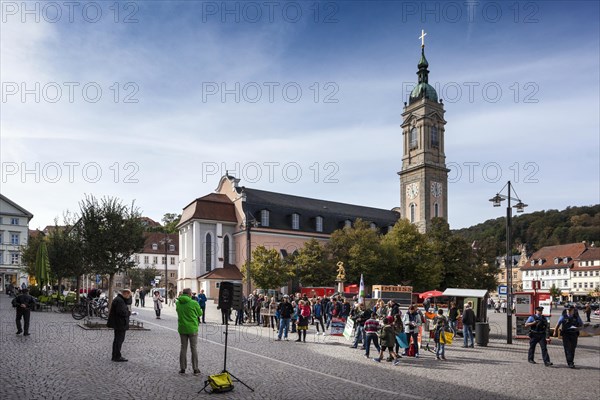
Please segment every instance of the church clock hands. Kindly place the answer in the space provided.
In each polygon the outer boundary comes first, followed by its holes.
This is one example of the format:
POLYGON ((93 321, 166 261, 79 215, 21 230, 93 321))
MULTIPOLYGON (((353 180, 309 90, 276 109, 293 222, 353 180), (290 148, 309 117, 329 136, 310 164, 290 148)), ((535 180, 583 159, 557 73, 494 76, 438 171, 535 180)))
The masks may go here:
POLYGON ((431 192, 433 196, 437 198, 438 197, 442 194, 442 184, 438 182, 432 182, 431 185, 431 192))
POLYGON ((419 187, 418 183, 410 183, 412 184, 408 184, 406 188, 406 193, 407 195, 411 200, 417 197, 419 193, 419 187))

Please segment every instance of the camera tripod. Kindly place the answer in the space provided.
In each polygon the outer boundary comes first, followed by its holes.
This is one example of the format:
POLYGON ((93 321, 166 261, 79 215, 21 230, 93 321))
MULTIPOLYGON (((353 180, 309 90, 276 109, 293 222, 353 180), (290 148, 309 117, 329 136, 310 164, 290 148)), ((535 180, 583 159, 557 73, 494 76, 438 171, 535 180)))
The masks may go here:
MULTIPOLYGON (((249 389, 254 393, 254 389, 249 386, 229 371, 228 371, 226 366, 227 362, 228 335, 228 332, 229 322, 227 319, 226 322, 225 326, 226 326, 224 334, 225 335, 224 356, 224 364, 223 369, 220 373, 226 373, 230 375, 233 379, 231 380, 234 382, 238 382, 240 383, 249 389)), ((205 383, 205 385, 203 389, 198 392, 199 393, 207 387, 208 383, 205 383)), ((230 310, 225 310, 228 311, 230 310)))

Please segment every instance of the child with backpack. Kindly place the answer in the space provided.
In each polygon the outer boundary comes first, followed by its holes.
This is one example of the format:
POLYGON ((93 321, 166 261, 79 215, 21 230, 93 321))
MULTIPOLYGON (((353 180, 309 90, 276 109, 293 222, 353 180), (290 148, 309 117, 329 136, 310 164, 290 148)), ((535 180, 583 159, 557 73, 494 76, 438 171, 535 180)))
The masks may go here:
POLYGON ((443 310, 439 309, 438 314, 434 319, 434 324, 435 328, 434 335, 434 341, 436 345, 436 360, 446 360, 445 355, 445 348, 446 340, 445 335, 448 324, 447 318, 443 314, 443 310))

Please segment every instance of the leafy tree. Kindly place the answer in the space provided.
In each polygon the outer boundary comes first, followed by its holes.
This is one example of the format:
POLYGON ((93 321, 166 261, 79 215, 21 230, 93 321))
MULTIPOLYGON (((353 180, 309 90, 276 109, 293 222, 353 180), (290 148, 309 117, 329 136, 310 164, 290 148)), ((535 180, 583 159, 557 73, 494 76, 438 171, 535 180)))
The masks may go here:
POLYGON ((442 266, 442 280, 440 284, 441 288, 455 287, 460 288, 476 288, 494 290, 497 285, 496 277, 498 270, 495 258, 499 251, 496 238, 488 237, 478 241, 469 242, 461 236, 450 231, 448 223, 440 218, 433 218, 430 230, 427 234, 431 250, 432 264, 442 266))
POLYGON ((428 244, 424 235, 419 232, 416 226, 401 218, 394 226, 382 239, 382 245, 383 259, 386 264, 386 268, 382 268, 377 277, 377 282, 384 284, 396 284, 402 282, 409 282, 415 291, 422 291, 437 288, 441 280, 442 265, 433 262, 428 244))
POLYGON ((328 260, 325 249, 316 239, 313 238, 309 241, 305 242, 303 247, 299 251, 292 261, 292 268, 297 268, 300 280, 303 286, 328 286, 333 285, 337 274, 335 264, 328 260))
POLYGON ((134 266, 133 254, 142 250, 144 244, 143 227, 141 222, 139 209, 132 204, 129 208, 118 199, 109 197, 105 197, 99 200, 91 195, 80 202, 80 219, 76 229, 83 242, 83 248, 84 260, 94 274, 109 274, 109 301, 112 301, 114 276, 118 272, 125 272, 134 266))
POLYGON ((127 271, 128 275, 131 281, 131 287, 136 288, 148 286, 153 279, 161 273, 154 267, 145 268, 141 268, 135 267, 127 271))
MULTIPOLYGON (((269 289, 275 289, 280 287, 286 285, 293 275, 288 265, 284 263, 279 254, 275 249, 267 249, 263 246, 258 246, 252 253, 252 260, 250 264, 250 272, 252 280, 257 287, 266 291, 269 289)), ((246 267, 243 271, 245 281, 248 277, 246 275, 246 267)))
POLYGON ((21 246, 21 261, 23 265, 22 270, 30 276, 35 276, 36 273, 35 268, 35 262, 38 250, 40 244, 45 238, 44 233, 38 230, 36 235, 29 236, 26 246, 21 246))
POLYGON ((370 228, 370 224, 358 218, 352 227, 346 227, 333 232, 329 241, 326 246, 327 251, 331 256, 330 260, 334 265, 341 260, 344 264, 346 275, 346 282, 352 282, 359 283, 361 274, 367 276, 376 277, 381 273, 381 269, 389 263, 384 263, 381 245, 380 238, 376 231, 370 228))
POLYGON ((50 271, 53 278, 57 280, 60 287, 62 278, 70 278, 77 277, 85 273, 83 258, 83 244, 81 240, 74 231, 72 231, 70 226, 60 227, 55 223, 55 229, 50 232, 48 236, 48 256, 50 264, 50 271))
POLYGON ((561 297, 561 293, 560 289, 553 284, 549 291, 552 298, 553 299, 560 299, 561 297))
POLYGON ((177 228, 176 228, 181 218, 181 214, 169 213, 165 213, 162 219, 163 225, 163 232, 170 233, 178 233, 177 228))
MULTIPOLYGON (((512 224, 512 238, 515 245, 521 243, 528 244, 530 249, 535 251, 545 246, 572 243, 584 241, 594 242, 597 246, 600 242, 600 205, 593 206, 569 207, 562 211, 554 210, 541 211, 514 216, 512 224)), ((467 228, 461 229, 455 232, 468 241, 466 242, 480 241, 486 238, 493 238, 497 243, 498 251, 497 256, 505 253, 506 228, 505 223, 505 218, 498 218, 467 228)))

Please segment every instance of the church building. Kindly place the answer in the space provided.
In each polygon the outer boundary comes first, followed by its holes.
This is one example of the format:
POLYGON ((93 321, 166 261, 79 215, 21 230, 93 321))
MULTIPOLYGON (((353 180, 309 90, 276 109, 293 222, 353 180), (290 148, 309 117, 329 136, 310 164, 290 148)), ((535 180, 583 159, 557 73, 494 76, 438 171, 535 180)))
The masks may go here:
POLYGON ((424 35, 422 31, 421 59, 418 65, 418 82, 404 107, 402 131, 404 149, 400 174, 401 206, 388 210, 303 197, 248 188, 240 185, 240 180, 228 173, 221 178, 214 193, 195 199, 184 208, 178 228, 180 251, 177 287, 179 291, 187 287, 197 292, 203 288, 208 298, 217 297, 220 281, 242 282, 242 275, 240 270, 251 256, 251 251, 260 245, 276 250, 284 257, 302 248, 304 243, 314 238, 325 244, 335 230, 352 225, 358 218, 366 221, 381 234, 386 234, 401 217, 407 218, 424 233, 428 228, 432 217, 441 217, 447 219, 447 172, 444 150, 444 107, 435 90, 428 82, 428 64, 424 52, 424 35))

